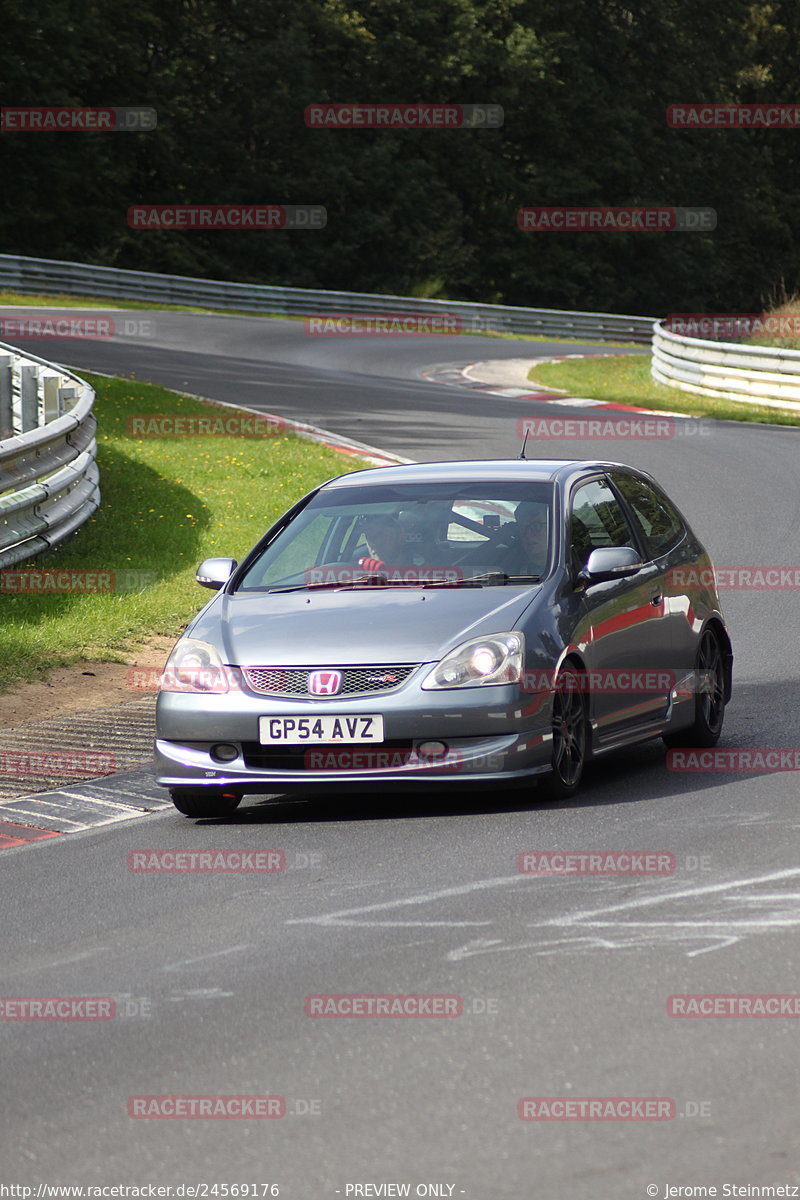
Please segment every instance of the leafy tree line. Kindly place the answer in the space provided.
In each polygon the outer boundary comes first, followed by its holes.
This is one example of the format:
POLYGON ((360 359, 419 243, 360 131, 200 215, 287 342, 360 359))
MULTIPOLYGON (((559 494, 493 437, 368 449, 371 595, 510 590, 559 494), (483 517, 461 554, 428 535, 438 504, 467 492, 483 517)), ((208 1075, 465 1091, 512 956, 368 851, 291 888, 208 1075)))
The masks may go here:
POLYGON ((624 312, 757 310, 780 290, 800 287, 799 129, 686 131, 667 127, 666 107, 680 102, 792 102, 800 72, 800 9, 788 0, 706 6, 691 0, 641 0, 635 8, 608 0, 211 0, 0 0, 3 42, 0 94, 2 105, 150 105, 158 110, 158 129, 144 133, 0 133, 0 251, 234 280, 624 312), (135 231, 126 224, 127 209, 136 203, 273 203, 325 205, 328 226, 315 232, 135 231), (331 130, 306 127, 303 110, 312 102, 488 102, 504 106, 505 124, 498 130, 331 130), (716 209, 717 228, 705 233, 522 233, 515 223, 521 205, 676 205, 716 209))

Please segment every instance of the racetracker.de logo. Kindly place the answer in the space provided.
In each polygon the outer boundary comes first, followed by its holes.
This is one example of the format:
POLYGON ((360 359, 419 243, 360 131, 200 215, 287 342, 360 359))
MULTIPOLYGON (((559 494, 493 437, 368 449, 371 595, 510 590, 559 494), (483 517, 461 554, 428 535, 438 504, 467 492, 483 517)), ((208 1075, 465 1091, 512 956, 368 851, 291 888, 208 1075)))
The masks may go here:
POLYGON ((330 314, 309 316, 304 319, 305 333, 310 336, 448 336, 459 334, 464 331, 462 318, 454 314, 442 313, 386 313, 382 314, 330 314))
POLYGON ((437 754, 424 754, 414 746, 398 746, 381 749, 336 749, 327 744, 316 750, 306 750, 302 765, 307 770, 385 770, 433 770, 437 774, 443 770, 503 770, 503 755, 486 755, 465 757, 460 750, 444 750, 437 754))
POLYGON ((219 1094, 213 1095, 138 1095, 129 1097, 127 1109, 130 1118, 149 1119, 278 1119, 286 1115, 286 1104, 284 1096, 274 1095, 219 1094))
POLYGON ((672 875, 677 867, 674 853, 634 851, 603 851, 579 851, 577 852, 535 851, 520 853, 517 857, 517 868, 520 873, 539 876, 564 875, 672 875))
POLYGON ((0 1020, 7 1021, 103 1021, 115 1019, 116 1014, 116 1002, 110 997, 85 997, 0 997, 0 1020))
POLYGON ((390 103, 348 104, 338 103, 308 104, 303 114, 306 126, 317 129, 353 130, 357 129, 388 130, 412 129, 419 130, 498 129, 504 124, 504 109, 498 104, 390 103))
POLYGON ((683 425, 694 423, 670 417, 643 416, 617 419, 522 417, 517 420, 517 434, 519 438, 571 440, 641 440, 674 438, 683 425))
POLYGON ((717 748, 704 750, 678 748, 669 750, 666 756, 667 769, 674 772, 738 773, 743 772, 780 773, 800 770, 800 748, 746 748, 724 749, 717 748))
POLYGON ((460 568, 442 565, 387 565, 382 563, 374 570, 368 567, 347 567, 325 566, 309 568, 304 572, 304 579, 307 584, 348 585, 360 582, 373 582, 377 584, 381 582, 413 584, 417 583, 458 584, 463 580, 463 572, 460 568))
POLYGON ((287 865, 284 851, 271 849, 243 850, 176 850, 150 849, 130 851, 127 858, 128 870, 137 873, 276 873, 283 872, 287 865))
POLYGON ((517 210, 517 227, 524 232, 670 232, 707 232, 715 229, 717 222, 716 210, 706 207, 679 207, 655 205, 647 206, 526 206, 517 210))
POLYGON ((723 590, 794 590, 800 588, 800 566, 753 566, 713 567, 709 566, 700 568, 690 567, 674 567, 667 570, 667 581, 671 587, 704 589, 714 587, 723 590))
POLYGON ((670 313, 661 324, 667 332, 681 336, 712 340, 751 338, 800 338, 800 312, 785 311, 773 313, 670 313))
POLYGON ((454 1018, 463 1014, 463 999, 458 995, 422 994, 314 994, 306 997, 304 1008, 307 1017, 322 1018, 454 1018))
POLYGON ((155 333, 155 322, 151 319, 58 316, 32 317, 25 315, 0 315, 0 340, 14 340, 18 339, 33 340, 103 340, 118 336, 152 338, 155 333))
POLYGON ((142 590, 156 582, 156 572, 152 570, 126 569, 118 571, 96 569, 92 570, 48 569, 25 568, 19 569, 0 569, 0 593, 47 595, 75 593, 124 593, 142 590))
POLYGON ((666 1007, 667 1015, 674 1018, 776 1018, 783 1017, 800 1018, 800 994, 674 994, 667 998, 666 1007))
POLYGON ((140 414, 127 417, 125 426, 126 434, 133 437, 189 437, 226 436, 250 438, 267 438, 277 436, 286 430, 286 421, 273 414, 234 414, 228 415, 215 414, 208 415, 140 414))
POLYGON ((151 107, 122 107, 27 106, 0 108, 0 133, 74 132, 145 132, 156 128, 157 122, 157 111, 151 107))
POLYGON ((40 776, 40 777, 73 775, 82 777, 101 776, 115 773, 119 768, 115 755, 107 752, 91 750, 35 751, 0 751, 0 775, 17 777, 40 776))
POLYGON ((517 1110, 519 1119, 529 1121, 564 1121, 568 1120, 589 1121, 626 1121, 637 1120, 654 1121, 671 1120, 676 1117, 677 1107, 674 1099, 663 1097, 590 1097, 544 1096, 523 1098, 518 1101, 517 1110))
POLYGON ((326 208, 319 205, 272 205, 244 204, 234 205, 174 204, 170 205, 134 205, 127 210, 127 225, 136 230, 163 229, 189 231, 199 230, 268 231, 293 230, 315 230, 324 228, 327 222, 326 208))
POLYGON ((678 129, 800 129, 800 105, 793 103, 728 104, 722 103, 671 104, 666 111, 667 126, 678 129))

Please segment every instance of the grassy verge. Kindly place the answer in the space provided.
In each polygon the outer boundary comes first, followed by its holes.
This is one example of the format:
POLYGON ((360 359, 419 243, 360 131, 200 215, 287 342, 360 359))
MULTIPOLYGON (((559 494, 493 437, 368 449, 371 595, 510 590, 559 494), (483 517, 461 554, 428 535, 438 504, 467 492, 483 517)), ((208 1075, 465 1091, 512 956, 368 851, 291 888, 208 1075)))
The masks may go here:
POLYGON ((4 620, 0 629, 0 691, 16 681, 46 677, 48 669, 82 660, 127 661, 149 635, 175 636, 212 594, 197 587, 193 574, 199 560, 216 554, 241 558, 274 519, 301 495, 326 478, 365 466, 362 461, 288 434, 255 439, 228 436, 132 437, 126 433, 126 418, 143 414, 231 415, 231 410, 215 408, 158 386, 126 380, 96 377, 81 373, 97 389, 98 450, 102 495, 101 507, 73 538, 28 565, 37 569, 67 569, 85 572, 147 572, 148 576, 128 578, 128 584, 147 582, 141 590, 31 594, 2 592, 4 620))
POLYGON ((560 363, 546 363, 531 369, 529 376, 531 382, 564 390, 573 395, 662 410, 687 413, 699 417, 788 425, 800 425, 800 413, 747 403, 739 403, 718 398, 704 397, 659 384, 650 376, 650 355, 616 356, 599 359, 570 360, 560 363))

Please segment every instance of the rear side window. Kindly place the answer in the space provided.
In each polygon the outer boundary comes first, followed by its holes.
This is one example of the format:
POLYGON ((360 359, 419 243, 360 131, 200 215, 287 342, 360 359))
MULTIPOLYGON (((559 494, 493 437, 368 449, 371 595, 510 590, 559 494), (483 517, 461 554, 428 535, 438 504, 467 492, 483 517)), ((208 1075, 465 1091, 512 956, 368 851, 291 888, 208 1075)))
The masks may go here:
POLYGON ((667 553, 681 540, 685 533, 685 526, 680 516, 663 493, 642 479, 627 474, 614 473, 612 477, 614 483, 628 504, 645 543, 650 558, 655 559, 667 553))

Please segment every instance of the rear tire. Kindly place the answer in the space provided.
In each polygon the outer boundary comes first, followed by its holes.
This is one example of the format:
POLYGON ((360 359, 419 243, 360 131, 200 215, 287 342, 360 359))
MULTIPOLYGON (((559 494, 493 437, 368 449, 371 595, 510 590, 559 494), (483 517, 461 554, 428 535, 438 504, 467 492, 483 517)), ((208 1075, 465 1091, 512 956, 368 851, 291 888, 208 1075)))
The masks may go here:
POLYGON ((586 760, 588 740, 588 725, 585 700, 580 688, 580 681, 576 672, 566 668, 557 677, 553 701, 553 752, 551 773, 541 778, 537 790, 540 797, 546 800, 561 800, 571 798, 578 791, 586 760))
POLYGON ((195 789, 174 788, 170 790, 170 795, 175 808, 184 815, 191 818, 216 818, 230 815, 238 806, 243 797, 229 793, 213 792, 195 789))
POLYGON ((725 706, 725 678, 722 648, 715 632, 709 628, 704 632, 698 651, 696 669, 697 688, 695 694, 695 715, 693 724, 686 729, 665 735, 662 739, 668 747, 712 747, 718 742, 723 726, 725 706))

